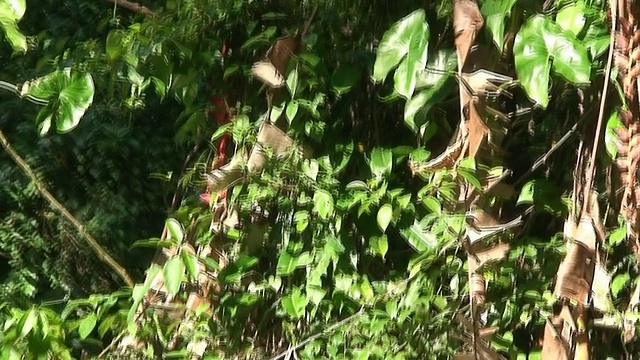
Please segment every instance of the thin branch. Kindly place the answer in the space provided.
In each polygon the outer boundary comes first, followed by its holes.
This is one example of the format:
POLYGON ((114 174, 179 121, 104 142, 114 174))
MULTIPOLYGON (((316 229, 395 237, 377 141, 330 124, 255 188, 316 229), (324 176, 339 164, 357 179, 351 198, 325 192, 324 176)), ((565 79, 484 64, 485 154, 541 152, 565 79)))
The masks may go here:
POLYGON ((11 145, 3 132, 0 130, 0 142, 3 147, 15 162, 31 180, 44 198, 49 202, 51 206, 63 215, 76 229, 103 262, 116 272, 128 286, 132 288, 136 284, 126 270, 119 264, 102 248, 94 237, 86 231, 81 222, 76 218, 49 192, 30 167, 20 156, 11 145))
POLYGON ((156 13, 152 10, 138 3, 132 2, 125 0, 106 0, 109 2, 113 3, 118 6, 120 6, 127 9, 140 14, 147 16, 154 16, 156 13))

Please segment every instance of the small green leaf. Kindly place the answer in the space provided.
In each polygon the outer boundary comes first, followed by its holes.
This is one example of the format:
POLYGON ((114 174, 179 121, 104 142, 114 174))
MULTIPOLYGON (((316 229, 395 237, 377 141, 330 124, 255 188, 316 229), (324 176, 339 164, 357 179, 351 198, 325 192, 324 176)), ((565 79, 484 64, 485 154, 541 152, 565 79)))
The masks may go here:
POLYGON ((334 211, 334 202, 333 198, 330 193, 325 190, 320 189, 315 191, 313 199, 314 206, 313 211, 319 215, 321 219, 327 220, 331 217, 334 211))
POLYGON ((82 340, 86 339, 91 333, 94 329, 97 323, 97 318, 95 314, 91 312, 91 314, 81 320, 78 330, 79 338, 82 340))
POLYGON ((297 90, 299 82, 299 73, 297 67, 294 67, 287 76, 286 83, 291 95, 291 96, 293 100, 296 96, 297 90))
POLYGON ((294 288, 293 291, 282 299, 282 303, 285 310, 289 316, 295 319, 299 318, 303 316, 305 312, 305 308, 309 302, 309 299, 303 294, 301 292, 299 288, 294 288))
POLYGON ((422 202, 427 209, 431 212, 436 214, 440 214, 441 212, 441 205, 439 201, 434 197, 430 195, 427 195, 421 198, 422 202))
POLYGON ((190 253, 184 247, 180 253, 183 262, 185 266, 190 279, 193 281, 197 280, 199 272, 199 264, 195 255, 190 253))
POLYGON ((276 276, 287 276, 291 274, 296 268, 296 263, 293 257, 284 249, 280 254, 277 265, 276 272, 276 276))
POLYGON ((611 114, 607 122, 605 136, 605 147, 608 154, 612 160, 616 160, 618 153, 618 145, 621 141, 616 131, 616 130, 623 129, 624 125, 618 116, 618 112, 614 110, 611 114))
POLYGON ((22 316, 19 323, 20 333, 19 337, 22 338, 28 335, 34 327, 38 319, 37 312, 33 307, 24 314, 22 316))
POLYGON ((375 237, 371 238, 370 243, 370 245, 372 249, 374 254, 378 255, 383 259, 384 259, 388 250, 388 240, 387 235, 383 234, 383 235, 379 237, 375 237))
POLYGON ((292 101, 288 103, 286 109, 285 114, 289 124, 291 124, 293 121, 298 112, 299 106, 299 105, 298 101, 294 100, 292 100, 292 101))
POLYGON ((360 180, 355 180, 350 182, 346 185, 346 189, 349 190, 368 190, 368 187, 366 183, 360 180))
POLYGON ((429 32, 429 28, 426 22, 422 21, 414 26, 409 41, 409 45, 407 55, 400 63, 394 74, 394 88, 398 94, 408 100, 412 97, 416 86, 418 73, 424 70, 427 63, 429 32))
POLYGON ((296 225, 296 229, 297 233, 301 233, 305 231, 308 228, 310 216, 308 211, 304 210, 300 211, 299 211, 294 214, 294 221, 296 225))
POLYGON ((630 279, 630 275, 627 273, 622 273, 624 274, 619 274, 615 277, 611 283, 611 292, 614 298, 617 298, 619 292, 623 290, 626 286, 630 279))
POLYGON ((388 149, 378 148, 374 148, 372 151, 370 160, 369 161, 370 170, 375 177, 379 178, 390 174, 392 169, 393 163, 393 154, 392 150, 388 149))
POLYGON ((402 230, 401 234, 414 249, 419 253, 421 253, 431 249, 433 249, 437 246, 438 242, 434 235, 428 232, 422 227, 418 221, 414 221, 414 224, 409 227, 402 230))
POLYGON ((166 287, 169 293, 174 296, 179 292, 180 288, 183 278, 185 269, 185 265, 180 257, 175 256, 166 261, 164 266, 163 271, 164 278, 166 287))
POLYGON ((389 204, 385 204, 379 208, 377 215, 377 223, 380 229, 383 233, 387 231, 386 230, 392 219, 393 214, 393 210, 391 205, 389 204))
POLYGON ((310 159, 309 160, 305 160, 302 164, 302 169, 303 173, 311 179, 315 181, 319 172, 319 165, 316 159, 310 159))
POLYGON ((166 226, 171 237, 171 239, 175 240, 178 244, 182 243, 184 236, 184 232, 182 226, 176 219, 170 218, 166 220, 166 226))

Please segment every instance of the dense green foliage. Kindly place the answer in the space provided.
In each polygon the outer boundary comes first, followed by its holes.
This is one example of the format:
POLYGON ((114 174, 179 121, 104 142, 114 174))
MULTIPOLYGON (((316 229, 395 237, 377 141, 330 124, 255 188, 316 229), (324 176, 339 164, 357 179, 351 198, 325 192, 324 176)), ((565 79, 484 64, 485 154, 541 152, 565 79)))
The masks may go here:
MULTIPOLYGON (((268 359, 291 350, 301 359, 447 359, 466 346, 456 314, 469 312, 469 283, 464 245, 466 209, 459 210, 457 188, 462 183, 479 188, 479 172, 488 171, 480 159, 466 158, 457 166, 414 175, 407 162, 422 163, 444 151, 460 119, 451 1, 299 1, 177 0, 143 2, 157 14, 149 16, 106 1, 67 0, 31 2, 18 25, 25 42, 4 22, 0 79, 16 85, 38 78, 23 94, 2 93, 0 129, 51 192, 139 283, 134 289, 125 289, 121 280, 85 242, 85 237, 54 209, 7 153, 0 153, 0 318, 0 352, 5 359, 53 358, 185 358, 199 339, 208 343, 205 359, 241 358, 268 359), (295 150, 269 160, 263 171, 247 174, 226 192, 227 209, 237 209, 240 226, 213 233, 214 212, 199 199, 222 136, 229 135, 228 157, 245 155, 254 144, 268 106, 266 87, 251 76, 251 67, 282 36, 294 34, 317 6, 317 12, 270 114, 295 142, 313 150, 310 158, 295 150), (220 288, 208 292, 211 303, 187 314, 194 322, 186 328, 162 319, 162 310, 149 308, 140 317, 135 313, 151 285, 151 274, 163 274, 167 290, 184 304, 190 291, 202 284, 195 280, 205 264, 220 288), (225 97, 235 117, 222 127, 212 117, 211 96, 225 97), (226 265, 214 258, 198 261, 189 248, 207 245, 221 249, 226 265), (117 343, 130 331, 145 345, 119 355, 117 343), (165 264, 151 264, 155 250, 164 246, 178 250, 165 264), (170 236, 158 241, 165 222, 170 236)), ((480 0, 485 26, 476 40, 482 53, 473 61, 519 80, 512 99, 502 100, 499 110, 511 116, 503 146, 504 164, 513 174, 505 180, 516 192, 501 200, 505 219, 524 214, 524 223, 515 234, 501 235, 512 246, 505 260, 483 268, 487 284, 486 325, 499 328, 490 345, 509 359, 539 358, 542 327, 553 310, 553 281, 564 252, 563 221, 571 209, 570 194, 579 136, 569 137, 538 168, 533 165, 578 123, 578 133, 592 137, 610 38, 604 2, 584 0, 572 5, 560 0, 546 10, 526 0, 480 0)), ((608 270, 615 275, 610 287, 605 283, 609 315, 622 316, 639 270, 624 244, 625 231, 613 210, 606 212, 608 270)), ((621 357, 633 344, 622 347, 618 331, 593 329, 594 358, 621 357)), ((599 171, 596 183, 604 209, 616 207, 604 171, 599 171)), ((598 164, 603 170, 612 162, 603 151, 598 164)), ((11 17, 0 6, 0 17, 11 17)))

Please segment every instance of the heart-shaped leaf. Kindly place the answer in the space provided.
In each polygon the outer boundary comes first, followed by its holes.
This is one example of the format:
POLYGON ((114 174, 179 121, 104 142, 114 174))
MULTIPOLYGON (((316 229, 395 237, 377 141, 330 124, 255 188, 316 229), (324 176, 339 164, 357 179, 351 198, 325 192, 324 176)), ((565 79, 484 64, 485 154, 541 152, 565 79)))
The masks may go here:
POLYGON ((515 39, 514 50, 515 65, 520 81, 531 99, 544 108, 549 104, 549 81, 551 68, 556 73, 574 85, 589 83, 591 64, 585 46, 570 33, 565 32, 548 18, 541 15, 536 15, 531 18, 522 26, 515 39))
MULTIPOLYGON (((429 39, 428 26, 425 21, 425 11, 421 9, 415 11, 394 24, 383 36, 379 44, 372 77, 375 82, 379 82, 383 81, 389 72, 400 63, 401 60, 409 53, 409 49, 412 49, 414 59, 421 59, 423 55, 418 51, 427 45, 422 43, 429 39), (421 36, 419 32, 423 32, 421 36)), ((409 63, 404 66, 409 69, 409 63)), ((426 61, 426 53, 424 57, 426 61)))
POLYGON ((41 110, 38 115, 39 123, 50 121, 55 122, 58 133, 65 133, 70 131, 76 127, 87 108, 92 104, 94 93, 94 84, 91 75, 77 72, 72 73, 70 69, 60 70, 22 85, 22 95, 46 100, 50 103, 41 110))

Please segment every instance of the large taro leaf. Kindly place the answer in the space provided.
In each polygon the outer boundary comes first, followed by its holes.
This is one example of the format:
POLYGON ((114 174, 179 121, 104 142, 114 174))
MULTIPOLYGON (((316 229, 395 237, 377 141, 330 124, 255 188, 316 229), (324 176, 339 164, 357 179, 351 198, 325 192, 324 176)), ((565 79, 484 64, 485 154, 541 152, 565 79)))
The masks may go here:
POLYGON ((416 89, 421 89, 417 94, 407 101, 404 111, 404 117, 406 125, 415 133, 418 133, 422 126, 426 124, 426 116, 430 109, 444 98, 448 94, 446 84, 450 77, 450 73, 456 68, 456 57, 454 52, 449 50, 441 50, 429 59, 425 70, 418 75, 416 85, 416 89))
POLYGON ((509 16, 512 9, 517 0, 487 0, 482 4, 481 12, 486 19, 485 23, 487 29, 491 35, 494 42, 501 52, 503 48, 505 39, 504 33, 505 29, 505 19, 509 16))
POLYGON ((544 109, 549 103, 549 81, 551 69, 570 83, 576 85, 589 83, 591 65, 586 47, 570 33, 564 31, 548 18, 541 15, 536 15, 528 20, 521 28, 516 37, 514 47, 515 64, 519 79, 531 99, 544 109))
POLYGON ((16 23, 22 18, 25 12, 26 8, 25 0, 0 0, 0 25, 7 39, 14 51, 18 51, 25 52, 27 49, 27 43, 26 38, 19 30, 16 23))
POLYGON ((22 87, 21 95, 49 101, 47 106, 43 107, 38 116, 38 125, 41 135, 46 134, 54 121, 58 133, 65 133, 74 129, 77 125, 87 109, 92 103, 94 94, 94 84, 90 74, 74 72, 73 73, 68 69, 57 71, 40 78, 25 83, 22 87))
POLYGON ((406 98, 410 98, 415 88, 417 74, 424 69, 427 59, 427 46, 429 35, 429 28, 425 20, 425 10, 419 9, 397 22, 386 32, 379 44, 373 74, 373 80, 380 83, 394 67, 400 65, 396 72, 394 79, 396 91, 406 98))

